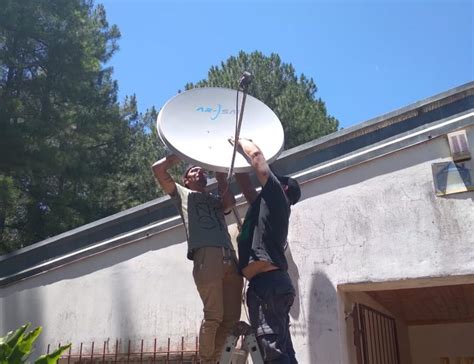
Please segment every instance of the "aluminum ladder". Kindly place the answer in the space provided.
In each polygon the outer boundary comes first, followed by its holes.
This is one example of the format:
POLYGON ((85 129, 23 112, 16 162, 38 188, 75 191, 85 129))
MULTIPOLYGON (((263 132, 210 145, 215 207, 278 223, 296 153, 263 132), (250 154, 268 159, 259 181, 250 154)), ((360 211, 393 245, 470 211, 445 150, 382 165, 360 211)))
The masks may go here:
POLYGON ((235 364, 246 363, 247 361, 248 354, 250 354, 252 359, 253 364, 264 364, 263 358, 259 348, 255 334, 250 326, 245 322, 239 321, 234 327, 230 334, 227 338, 220 359, 219 364, 235 364), (245 357, 236 361, 232 361, 232 356, 235 352, 236 346, 241 335, 243 337, 241 349, 245 352, 245 357))

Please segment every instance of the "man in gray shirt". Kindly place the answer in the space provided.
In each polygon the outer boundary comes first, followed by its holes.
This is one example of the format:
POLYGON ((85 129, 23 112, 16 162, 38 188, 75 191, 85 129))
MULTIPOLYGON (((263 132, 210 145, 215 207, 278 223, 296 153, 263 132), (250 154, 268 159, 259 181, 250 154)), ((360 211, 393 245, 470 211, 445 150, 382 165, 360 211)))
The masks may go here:
POLYGON ((187 237, 188 247, 187 257, 194 262, 193 275, 196 286, 204 306, 204 318, 201 325, 199 336, 199 352, 202 363, 215 363, 219 358, 227 336, 231 328, 240 319, 241 303, 241 295, 243 282, 237 267, 237 258, 227 229, 224 214, 230 212, 235 204, 235 197, 228 189, 225 173, 216 173, 216 178, 218 182, 218 196, 206 192, 207 176, 202 167, 196 166, 189 167, 183 178, 183 185, 176 183, 167 171, 181 160, 176 156, 171 155, 153 164, 153 171, 156 178, 163 189, 175 202, 182 218, 187 237))

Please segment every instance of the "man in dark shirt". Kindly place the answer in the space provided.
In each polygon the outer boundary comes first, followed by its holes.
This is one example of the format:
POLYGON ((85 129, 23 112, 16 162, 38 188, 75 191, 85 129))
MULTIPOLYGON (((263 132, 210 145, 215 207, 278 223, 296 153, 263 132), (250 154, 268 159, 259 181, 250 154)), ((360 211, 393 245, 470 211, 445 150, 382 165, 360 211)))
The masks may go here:
POLYGON ((245 139, 239 139, 238 143, 241 150, 248 158, 262 187, 258 194, 252 186, 248 174, 236 174, 236 179, 245 197, 250 204, 238 239, 239 261, 239 267, 242 273, 249 281, 247 292, 247 301, 250 323, 255 332, 265 363, 297 363, 289 331, 289 312, 295 296, 295 291, 287 271, 288 266, 284 253, 286 247, 290 212, 290 206, 294 204, 299 200, 301 193, 298 183, 292 178, 275 176, 270 169, 261 151, 252 141, 245 139))

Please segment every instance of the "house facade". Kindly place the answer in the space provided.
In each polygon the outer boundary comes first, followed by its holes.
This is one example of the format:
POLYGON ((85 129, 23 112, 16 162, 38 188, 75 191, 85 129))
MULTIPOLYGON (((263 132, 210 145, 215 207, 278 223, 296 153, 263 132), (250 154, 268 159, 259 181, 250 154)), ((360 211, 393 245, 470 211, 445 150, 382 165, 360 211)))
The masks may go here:
MULTIPOLYGON (((474 361, 474 137, 474 83, 469 83, 388 114, 283 152, 272 167, 281 174, 293 175, 301 184, 302 198, 292 209, 287 255, 290 275, 298 291, 291 313, 291 333, 300 363, 332 364, 345 363, 369 364, 390 363, 411 364, 470 363, 474 361)), ((168 197, 158 199, 0 257, 0 332, 4 333, 27 322, 44 328, 38 344, 39 354, 66 341, 74 344, 70 356, 114 355, 119 352, 150 357, 158 352, 191 357, 197 350, 197 336, 202 314, 202 306, 192 278, 192 263, 186 259, 186 236, 178 214, 168 197)), ((245 214, 247 204, 233 185, 237 198, 239 215, 229 216, 227 223, 234 241, 238 233, 236 218, 245 214)), ((241 319, 247 320, 245 309, 241 319)))

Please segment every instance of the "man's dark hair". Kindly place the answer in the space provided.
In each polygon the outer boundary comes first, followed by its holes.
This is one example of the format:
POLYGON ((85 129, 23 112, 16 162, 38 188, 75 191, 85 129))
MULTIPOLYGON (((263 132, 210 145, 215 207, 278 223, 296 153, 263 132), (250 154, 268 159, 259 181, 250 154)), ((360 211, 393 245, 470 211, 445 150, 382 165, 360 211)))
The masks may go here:
POLYGON ((189 165, 188 166, 182 176, 182 182, 185 187, 186 187, 186 183, 185 181, 187 177, 188 172, 193 168, 198 166, 196 165, 191 165, 193 164, 189 165))
POLYGON ((298 181, 290 177, 282 176, 278 176, 277 174, 277 179, 279 180, 281 184, 288 186, 288 191, 287 189, 286 193, 291 205, 292 205, 296 204, 299 200, 301 196, 301 191, 298 181))

